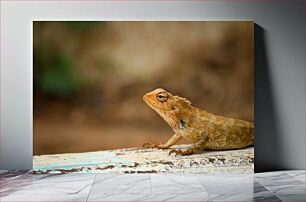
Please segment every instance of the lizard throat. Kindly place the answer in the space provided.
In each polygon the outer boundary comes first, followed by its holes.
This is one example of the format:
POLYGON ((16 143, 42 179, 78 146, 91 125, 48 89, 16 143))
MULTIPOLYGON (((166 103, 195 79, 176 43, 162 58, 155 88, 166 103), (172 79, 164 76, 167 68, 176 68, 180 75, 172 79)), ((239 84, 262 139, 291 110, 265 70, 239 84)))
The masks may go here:
POLYGON ((160 107, 158 103, 155 102, 148 99, 145 99, 145 102, 155 111, 171 126, 172 129, 177 128, 178 124, 178 121, 175 116, 173 118, 173 115, 160 107))

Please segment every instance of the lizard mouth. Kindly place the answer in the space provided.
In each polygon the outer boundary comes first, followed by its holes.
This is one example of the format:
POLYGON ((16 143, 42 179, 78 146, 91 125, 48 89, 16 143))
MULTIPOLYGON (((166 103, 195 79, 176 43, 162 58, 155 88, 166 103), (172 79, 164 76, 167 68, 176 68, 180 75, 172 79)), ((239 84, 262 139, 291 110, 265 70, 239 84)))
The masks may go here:
POLYGON ((151 108, 155 110, 160 107, 157 103, 152 100, 145 95, 144 97, 143 95, 143 99, 147 105, 151 107, 151 108))

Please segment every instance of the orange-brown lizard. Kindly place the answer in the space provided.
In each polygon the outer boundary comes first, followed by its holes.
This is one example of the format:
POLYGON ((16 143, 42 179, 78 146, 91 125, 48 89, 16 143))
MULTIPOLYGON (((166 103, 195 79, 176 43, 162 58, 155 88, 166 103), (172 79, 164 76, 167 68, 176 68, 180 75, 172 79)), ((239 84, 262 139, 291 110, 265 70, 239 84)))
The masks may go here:
POLYGON ((172 94, 160 88, 148 93, 143 96, 144 101, 160 115, 171 127, 174 131, 174 135, 164 144, 159 144, 145 143, 142 147, 151 148, 167 149, 178 142, 183 137, 193 142, 192 147, 186 150, 180 150, 172 149, 169 154, 173 153, 183 155, 189 155, 200 152, 205 149, 212 150, 224 150, 245 148, 254 144, 254 124, 246 121, 230 118, 219 116, 197 108, 192 106, 191 107, 191 102, 184 98, 172 94))

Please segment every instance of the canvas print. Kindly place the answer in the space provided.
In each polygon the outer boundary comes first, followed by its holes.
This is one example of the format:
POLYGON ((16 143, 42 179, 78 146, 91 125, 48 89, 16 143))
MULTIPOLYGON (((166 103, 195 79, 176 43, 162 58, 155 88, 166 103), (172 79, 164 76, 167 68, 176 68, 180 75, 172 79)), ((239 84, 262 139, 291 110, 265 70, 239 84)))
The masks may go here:
POLYGON ((219 173, 254 173, 254 81, 253 68, 254 24, 250 21, 81 21, 34 21, 33 26, 33 98, 34 102, 33 123, 33 169, 36 174, 53 173, 219 173))

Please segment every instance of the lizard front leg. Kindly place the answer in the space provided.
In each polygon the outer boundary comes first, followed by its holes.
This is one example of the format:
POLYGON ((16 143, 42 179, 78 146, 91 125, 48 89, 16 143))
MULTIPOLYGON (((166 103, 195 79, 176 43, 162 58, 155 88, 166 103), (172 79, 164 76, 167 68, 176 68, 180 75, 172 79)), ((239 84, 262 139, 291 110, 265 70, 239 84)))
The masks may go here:
POLYGON ((162 144, 157 144, 147 143, 143 144, 143 147, 148 148, 152 148, 167 149, 176 143, 180 140, 182 136, 178 134, 174 134, 167 142, 168 143, 162 144))
POLYGON ((193 144, 192 147, 186 150, 180 150, 174 149, 170 150, 169 155, 171 155, 171 153, 175 153, 175 156, 179 155, 178 154, 183 156, 187 155, 191 155, 195 153, 198 153, 204 149, 204 145, 208 139, 208 136, 206 134, 202 133, 201 134, 202 139, 199 141, 193 144))

